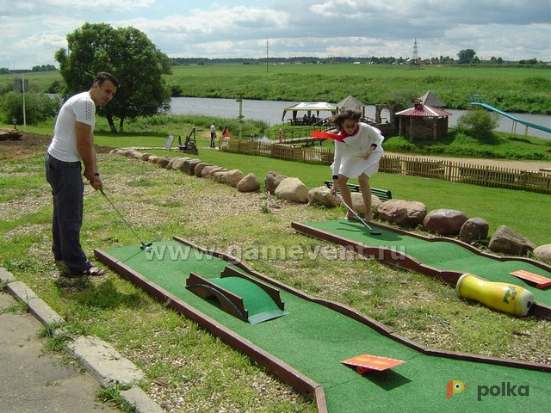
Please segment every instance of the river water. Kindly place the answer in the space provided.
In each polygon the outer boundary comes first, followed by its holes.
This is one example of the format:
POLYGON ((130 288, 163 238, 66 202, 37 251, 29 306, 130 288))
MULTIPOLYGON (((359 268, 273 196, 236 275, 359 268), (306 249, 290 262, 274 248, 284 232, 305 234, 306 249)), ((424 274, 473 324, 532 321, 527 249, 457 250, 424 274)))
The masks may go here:
MULTIPOLYGON (((239 103, 234 99, 195 98, 187 97, 171 98, 171 108, 170 113, 181 114, 209 115, 216 117, 236 118, 239 114, 239 103)), ((283 109, 299 102, 252 100, 243 99, 242 106, 242 113, 245 118, 261 120, 271 126, 282 122, 283 109)), ((519 113, 511 113, 511 115, 523 120, 551 128, 551 116, 519 113)), ((503 116, 498 116, 499 125, 496 130, 511 133, 513 121, 503 116)), ((451 113, 448 124, 452 127, 456 125, 457 121, 466 111, 465 110, 445 109, 451 113)), ((551 134, 532 128, 528 128, 528 135, 547 139, 551 139, 551 134)), ((366 115, 375 119, 375 106, 366 106, 366 115)), ((516 135, 525 135, 525 126, 517 123, 516 135)), ((287 112, 284 121, 290 120, 291 114, 287 112)), ((320 116, 329 116, 329 112, 321 112, 320 116)), ((304 115, 301 111, 299 116, 304 115)))

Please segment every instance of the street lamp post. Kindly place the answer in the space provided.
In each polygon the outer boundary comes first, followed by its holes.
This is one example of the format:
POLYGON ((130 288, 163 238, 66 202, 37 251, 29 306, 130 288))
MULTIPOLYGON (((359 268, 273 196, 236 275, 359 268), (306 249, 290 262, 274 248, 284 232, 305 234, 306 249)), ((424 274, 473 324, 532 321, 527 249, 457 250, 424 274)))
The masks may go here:
POLYGON ((239 112, 238 119, 240 123, 239 138, 242 138, 243 130, 243 120, 244 116, 242 114, 242 103, 243 93, 238 93, 238 99, 236 100, 239 104, 239 112))

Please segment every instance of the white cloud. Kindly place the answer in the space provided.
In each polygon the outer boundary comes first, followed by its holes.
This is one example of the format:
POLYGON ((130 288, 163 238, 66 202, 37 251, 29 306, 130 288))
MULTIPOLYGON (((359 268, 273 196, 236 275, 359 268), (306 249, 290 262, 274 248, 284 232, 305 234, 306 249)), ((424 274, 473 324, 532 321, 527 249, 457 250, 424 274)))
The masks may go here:
POLYGON ((220 37, 224 37, 224 34, 234 30, 279 29, 284 28, 288 25, 289 19, 289 13, 285 11, 271 10, 266 10, 255 8, 247 8, 243 6, 232 8, 223 8, 211 11, 196 9, 190 10, 188 15, 173 15, 157 20, 150 20, 145 18, 125 20, 118 22, 117 26, 133 26, 147 33, 159 33, 174 32, 192 34, 204 34, 221 33, 220 37))
POLYGON ((44 49, 51 49, 48 53, 52 53, 52 48, 54 52, 60 48, 67 47, 66 37, 55 34, 51 34, 49 35, 41 35, 43 36, 34 35, 27 38, 21 40, 17 42, 14 46, 19 49, 32 50, 39 48, 44 49))
POLYGON ((459 50, 472 47, 482 59, 497 56, 512 60, 535 57, 547 61, 551 60, 550 20, 551 6, 548 0, 533 0, 528 4, 510 0, 476 0, 426 0, 422 2, 407 0, 303 0, 299 2, 288 0, 227 0, 223 2, 183 0, 124 0, 118 1, 98 0, 92 5, 86 0, 0 0, 0 67, 5 66, 7 60, 16 60, 18 65, 55 64, 52 51, 63 43, 65 36, 85 23, 107 23, 115 27, 133 26, 141 30, 164 52, 173 57, 261 57, 265 55, 265 41, 270 38, 270 55, 275 56, 309 55, 321 57, 338 55, 411 57, 414 37, 418 39, 420 56, 428 57, 444 55, 455 57, 459 50))
POLYGON ((138 8, 150 7, 156 0, 94 0, 92 4, 89 0, 46 0, 43 2, 52 7, 57 7, 65 10, 73 8, 89 11, 92 6, 95 9, 104 9, 111 12, 132 10, 138 8))

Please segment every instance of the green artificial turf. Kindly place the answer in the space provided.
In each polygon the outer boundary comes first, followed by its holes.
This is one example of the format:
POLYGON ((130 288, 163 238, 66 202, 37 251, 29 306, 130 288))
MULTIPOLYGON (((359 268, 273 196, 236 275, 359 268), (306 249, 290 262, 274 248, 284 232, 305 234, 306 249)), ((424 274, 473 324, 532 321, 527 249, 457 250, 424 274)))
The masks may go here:
POLYGON ((477 254, 457 244, 444 241, 429 241, 380 228, 382 234, 377 236, 371 235, 368 229, 360 223, 346 220, 335 220, 331 221, 310 222, 305 225, 361 243, 367 246, 382 247, 396 250, 414 258, 426 265, 442 270, 447 270, 473 274, 495 282, 505 282, 523 287, 533 293, 536 301, 544 304, 551 305, 551 289, 539 289, 524 281, 510 274, 512 271, 523 270, 551 278, 551 272, 521 260, 499 261, 477 254))
POLYGON ((259 286, 246 279, 238 277, 226 277, 224 278, 212 279, 211 282, 235 294, 243 299, 244 308, 248 311, 248 322, 254 324, 285 315, 268 294, 259 286))
POLYGON ((289 315, 254 325, 232 316, 211 303, 195 295, 185 288, 185 281, 191 271, 204 278, 217 279, 228 263, 173 241, 154 243, 151 254, 140 250, 139 246, 107 249, 107 253, 187 303, 306 375, 324 387, 329 412, 452 411, 478 411, 482 408, 488 411, 544 411, 551 403, 549 391, 551 375, 543 372, 428 356, 383 336, 372 329, 342 314, 284 291, 279 292, 289 315), (342 365, 340 361, 363 354, 368 354, 402 360, 407 362, 384 372, 360 375, 353 369, 342 365), (487 396, 478 401, 477 386, 501 386, 502 382, 529 386, 529 397, 503 397, 487 396), (446 400, 446 386, 449 380, 462 380, 470 388, 446 400), (155 253, 164 249, 165 254, 155 253))

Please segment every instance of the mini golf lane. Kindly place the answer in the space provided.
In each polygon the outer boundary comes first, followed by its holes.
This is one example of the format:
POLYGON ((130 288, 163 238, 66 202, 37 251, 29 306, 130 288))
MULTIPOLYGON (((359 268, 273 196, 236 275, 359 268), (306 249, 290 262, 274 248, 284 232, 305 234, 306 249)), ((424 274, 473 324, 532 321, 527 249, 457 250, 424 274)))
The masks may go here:
POLYGON ((292 222, 292 227, 302 233, 353 248, 359 253, 408 269, 439 278, 453 286, 462 274, 469 273, 497 282, 504 282, 521 286, 533 293, 536 302, 528 313, 551 319, 551 288, 539 289, 509 273, 518 270, 525 270, 551 279, 551 266, 527 258, 503 257, 482 253, 477 249, 463 242, 448 238, 436 237, 430 238, 380 225, 374 225, 383 233, 379 235, 371 235, 368 229, 359 222, 342 220, 303 223, 292 222))
POLYGON ((320 412, 454 411, 461 412, 478 410, 482 407, 489 411, 544 411, 551 403, 551 366, 492 358, 488 359, 473 355, 425 349, 410 341, 393 334, 388 328, 340 304, 319 300, 253 271, 242 263, 222 254, 205 251, 181 239, 155 243, 153 251, 180 251, 175 254, 148 254, 136 246, 95 251, 96 257, 170 306, 201 325, 230 345, 242 352, 300 391, 314 396, 320 412), (254 324, 238 319, 186 289, 186 280, 192 272, 206 279, 217 279, 226 267, 239 271, 279 290, 287 314, 263 323, 254 324), (406 360, 405 363, 385 372, 360 375, 354 370, 341 364, 340 361, 363 354, 406 360), (530 396, 484 397, 478 402, 477 386, 502 386, 501 382, 519 386, 528 386, 530 396), (446 386, 449 380, 460 380, 470 386, 461 393, 446 400, 446 386))

